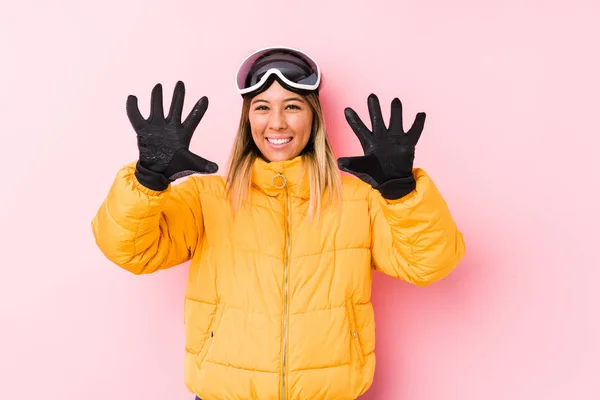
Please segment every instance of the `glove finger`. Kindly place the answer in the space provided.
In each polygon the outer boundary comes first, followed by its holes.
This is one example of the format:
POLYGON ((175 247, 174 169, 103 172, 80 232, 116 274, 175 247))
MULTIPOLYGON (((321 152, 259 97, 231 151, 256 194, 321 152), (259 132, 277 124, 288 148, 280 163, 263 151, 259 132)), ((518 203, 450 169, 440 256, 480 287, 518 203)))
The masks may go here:
POLYGON ((402 112, 403 110, 401 101, 397 98, 394 98, 391 104, 391 108, 389 128, 390 131, 395 133, 402 134, 404 133, 403 126, 403 117, 402 112))
POLYGON ((411 128, 408 132, 408 134, 411 139, 411 143, 414 147, 416 145, 422 133, 424 126, 426 118, 426 113, 420 111, 417 115, 413 124, 411 128))
POLYGON ((368 109, 370 116, 372 124, 372 128, 373 134, 377 134, 386 130, 385 124, 384 124, 379 101, 378 97, 373 93, 368 96, 368 109))
POLYGON ((153 88, 151 96, 151 112, 149 118, 150 123, 156 119, 164 120, 163 100, 162 89, 162 85, 159 83, 153 88))
POLYGON ((178 81, 176 85, 173 93, 173 97, 168 116, 167 117, 167 123, 173 122, 176 124, 181 124, 181 115, 183 107, 185 94, 185 87, 183 81, 178 81))
POLYGON ((346 108, 344 112, 346 120, 355 134, 359 140, 363 149, 366 150, 369 146, 371 142, 372 138, 372 134, 354 110, 350 108, 346 108))
POLYGON ((378 185, 378 180, 382 179, 383 175, 380 164, 374 156, 356 156, 354 157, 342 157, 338 159, 338 167, 344 171, 352 174, 373 186, 378 185))
POLYGON ((188 168, 196 172, 210 174, 218 172, 218 165, 214 162, 210 161, 187 150, 184 153, 189 161, 188 162, 188 168))
POLYGON ((218 169, 218 165, 211 161, 205 159, 193 153, 187 149, 183 148, 177 151, 164 174, 171 180, 174 180, 194 173, 207 174, 215 173, 218 169))
POLYGON ((137 96, 129 95, 126 102, 126 109, 129 120, 133 127, 136 131, 140 130, 146 123, 145 119, 144 119, 139 110, 137 96))
POLYGON ((196 128, 203 117, 207 109, 208 105, 208 98, 204 95, 196 104, 186 119, 183 124, 184 127, 188 132, 191 135, 196 128))

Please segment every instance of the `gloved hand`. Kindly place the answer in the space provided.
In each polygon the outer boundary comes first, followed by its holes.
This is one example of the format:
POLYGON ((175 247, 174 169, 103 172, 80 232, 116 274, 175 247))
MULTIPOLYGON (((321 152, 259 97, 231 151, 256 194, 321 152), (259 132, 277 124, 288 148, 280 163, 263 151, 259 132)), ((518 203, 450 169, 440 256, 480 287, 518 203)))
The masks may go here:
POLYGON ((178 81, 175 88, 169 113, 165 120, 163 109, 162 84, 158 84, 153 88, 151 96, 151 112, 148 119, 144 119, 140 113, 136 96, 128 96, 126 106, 128 117, 137 135, 137 141, 139 152, 139 159, 136 165, 135 176, 141 184, 150 189, 160 191, 165 190, 171 182, 179 178, 196 173, 206 174, 216 172, 218 168, 217 164, 207 160, 189 151, 189 145, 193 134, 208 106, 208 99, 204 96, 199 100, 183 123, 181 117, 185 93, 184 82, 178 81))
POLYGON ((379 100, 375 94, 371 94, 368 98, 368 108, 372 124, 372 133, 365 125, 352 108, 345 108, 345 116, 347 121, 359 140, 364 151, 364 156, 344 157, 338 159, 339 168, 354 175, 368 183, 380 192, 385 199, 398 199, 413 191, 416 185, 412 170, 415 153, 415 147, 423 130, 426 114, 422 112, 418 113, 414 122, 409 131, 405 133, 403 129, 402 110, 402 105, 399 99, 395 98, 391 104, 391 112, 389 128, 386 127, 383 121, 379 100))

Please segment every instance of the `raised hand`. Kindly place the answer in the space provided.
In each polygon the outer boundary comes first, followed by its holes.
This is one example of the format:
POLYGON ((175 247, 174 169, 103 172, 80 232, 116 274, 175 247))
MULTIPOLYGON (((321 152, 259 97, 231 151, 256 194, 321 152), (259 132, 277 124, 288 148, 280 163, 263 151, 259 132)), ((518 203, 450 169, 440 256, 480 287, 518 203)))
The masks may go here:
POLYGON ((412 172, 416 145, 421 135, 426 117, 424 112, 418 113, 412 126, 408 131, 404 133, 402 111, 402 104, 397 97, 392 101, 389 127, 385 126, 382 116, 379 100, 375 94, 371 94, 368 98, 368 108, 372 125, 372 130, 368 129, 352 108, 345 108, 345 116, 347 121, 359 140, 364 152, 364 156, 344 157, 338 159, 339 168, 356 176, 369 184, 381 192, 383 196, 390 199, 402 197, 414 189, 416 184, 412 172))
POLYGON ((126 106, 127 114, 132 125, 137 134, 137 141, 139 152, 139 158, 136 170, 136 176, 143 185, 154 190, 164 190, 170 182, 182 177, 196 173, 204 174, 213 173, 218 170, 217 164, 207 160, 189 151, 189 145, 194 132, 208 107, 208 100, 205 95, 198 101, 186 119, 182 122, 182 112, 184 101, 185 91, 184 82, 178 81, 174 89, 173 98, 168 116, 165 119, 163 107, 162 85, 158 84, 153 88, 151 96, 151 111, 148 119, 144 119, 139 111, 137 98, 132 95, 128 96, 126 106))

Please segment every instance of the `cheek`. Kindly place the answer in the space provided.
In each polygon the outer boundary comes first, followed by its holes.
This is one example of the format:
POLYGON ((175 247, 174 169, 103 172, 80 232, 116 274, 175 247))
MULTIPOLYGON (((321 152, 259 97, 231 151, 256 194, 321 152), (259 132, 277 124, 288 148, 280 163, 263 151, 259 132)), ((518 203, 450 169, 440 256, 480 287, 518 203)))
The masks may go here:
POLYGON ((252 134, 253 137, 260 137, 264 131, 265 125, 261 118, 258 118, 250 116, 249 119, 250 127, 252 134))
POLYGON ((303 141, 308 141, 312 128, 312 117, 309 115, 302 115, 294 119, 293 124, 294 130, 297 135, 303 135, 303 141))

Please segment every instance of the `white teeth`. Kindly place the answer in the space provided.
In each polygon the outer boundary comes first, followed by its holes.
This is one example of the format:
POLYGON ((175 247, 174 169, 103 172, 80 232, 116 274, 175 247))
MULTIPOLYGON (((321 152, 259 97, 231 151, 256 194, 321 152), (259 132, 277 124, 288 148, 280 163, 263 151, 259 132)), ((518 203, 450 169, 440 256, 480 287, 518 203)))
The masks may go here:
POLYGON ((272 138, 267 138, 267 140, 271 143, 277 145, 281 145, 289 142, 293 139, 291 138, 278 139, 272 138))

